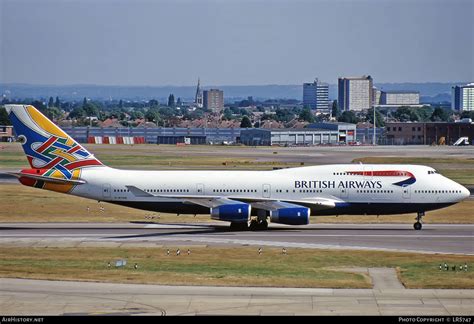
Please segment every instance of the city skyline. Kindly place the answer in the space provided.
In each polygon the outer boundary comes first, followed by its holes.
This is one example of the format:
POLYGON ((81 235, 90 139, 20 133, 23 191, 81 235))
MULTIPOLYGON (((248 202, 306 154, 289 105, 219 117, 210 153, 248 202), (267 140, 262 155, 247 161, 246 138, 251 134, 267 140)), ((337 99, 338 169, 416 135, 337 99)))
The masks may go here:
POLYGON ((315 76, 330 84, 335 84, 338 77, 354 75, 370 75, 378 82, 390 83, 409 82, 451 82, 459 80, 472 81, 474 77, 473 28, 474 4, 468 0, 446 0, 396 1, 383 0, 329 1, 325 0, 273 1, 270 7, 266 1, 169 1, 145 1, 107 0, 96 2, 89 0, 76 0, 64 1, 0 0, 0 83, 19 83, 45 85, 74 85, 79 84, 133 86, 193 86, 199 76, 207 85, 248 85, 299 84, 313 80, 315 76), (19 23, 25 16, 27 23, 19 23))

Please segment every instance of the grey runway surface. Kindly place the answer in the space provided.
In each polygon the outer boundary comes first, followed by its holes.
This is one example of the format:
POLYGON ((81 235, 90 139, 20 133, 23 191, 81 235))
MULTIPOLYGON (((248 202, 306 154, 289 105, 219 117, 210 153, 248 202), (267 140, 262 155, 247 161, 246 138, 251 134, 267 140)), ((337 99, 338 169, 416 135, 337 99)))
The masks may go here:
POLYGON ((411 224, 319 224, 300 227, 271 224, 267 231, 242 231, 238 232, 230 231, 226 223, 166 224, 138 223, 110 224, 104 223, 1 223, 0 228, 0 245, 45 246, 162 246, 203 245, 230 246, 261 246, 295 248, 373 250, 405 252, 474 255, 474 224, 425 224, 421 231, 415 231, 411 224))
POLYGON ((412 315, 472 315, 474 306, 474 290, 420 289, 378 288, 368 289, 274 288, 242 287, 170 286, 62 281, 27 280, 21 279, 0 279, 0 308, 4 314, 13 315, 412 315))

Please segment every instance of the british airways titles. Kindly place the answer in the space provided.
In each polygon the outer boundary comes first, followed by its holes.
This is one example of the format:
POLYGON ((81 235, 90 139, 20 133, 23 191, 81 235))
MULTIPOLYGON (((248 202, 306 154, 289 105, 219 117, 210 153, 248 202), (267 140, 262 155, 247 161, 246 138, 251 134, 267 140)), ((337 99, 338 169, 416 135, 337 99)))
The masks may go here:
POLYGON ((294 187, 297 189, 331 189, 335 188, 348 189, 354 188, 355 189, 382 189, 382 181, 362 180, 364 181, 343 180, 339 181, 331 180, 295 180, 294 187))

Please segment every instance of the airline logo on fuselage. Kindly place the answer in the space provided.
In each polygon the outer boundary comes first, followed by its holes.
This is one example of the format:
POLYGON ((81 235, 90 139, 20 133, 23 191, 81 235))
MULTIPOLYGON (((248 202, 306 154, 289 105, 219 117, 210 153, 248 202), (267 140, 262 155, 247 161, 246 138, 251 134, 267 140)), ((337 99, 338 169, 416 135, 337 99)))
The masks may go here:
POLYGON ((413 184, 417 181, 415 177, 411 172, 399 170, 377 170, 375 171, 347 171, 346 173, 350 175, 361 175, 365 177, 408 177, 408 179, 407 179, 393 183, 393 185, 402 186, 400 187, 405 186, 413 184))

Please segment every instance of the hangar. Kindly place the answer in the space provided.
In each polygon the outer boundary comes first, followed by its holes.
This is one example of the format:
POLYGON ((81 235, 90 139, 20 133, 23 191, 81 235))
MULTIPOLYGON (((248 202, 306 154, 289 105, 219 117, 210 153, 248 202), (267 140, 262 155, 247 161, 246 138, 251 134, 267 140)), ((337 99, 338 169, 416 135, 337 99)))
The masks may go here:
POLYGON ((317 128, 307 129, 262 129, 256 128, 254 129, 242 129, 240 139, 242 144, 254 146, 269 146, 273 145, 290 146, 302 146, 328 144, 339 144, 339 132, 336 130, 321 129, 317 128))

